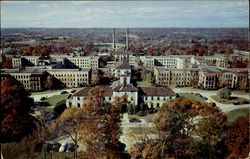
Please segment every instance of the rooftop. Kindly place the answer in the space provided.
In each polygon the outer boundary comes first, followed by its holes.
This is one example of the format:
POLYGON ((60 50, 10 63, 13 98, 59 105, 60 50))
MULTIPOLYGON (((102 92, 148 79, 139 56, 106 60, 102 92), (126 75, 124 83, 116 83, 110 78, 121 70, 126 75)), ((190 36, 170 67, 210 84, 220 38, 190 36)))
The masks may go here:
POLYGON ((140 95, 149 96, 176 96, 176 95, 170 88, 164 87, 139 87, 139 91, 140 89, 139 93, 140 95))
POLYGON ((112 88, 110 87, 105 86, 101 87, 86 87, 80 90, 73 95, 74 96, 82 97, 90 95, 88 94, 89 90, 91 90, 93 88, 99 88, 103 90, 104 90, 104 96, 112 96, 112 88))
POLYGON ((126 91, 133 92, 138 91, 138 88, 134 87, 134 86, 130 84, 128 85, 120 85, 114 88, 113 91, 118 92, 125 92, 123 91, 128 92, 126 91))

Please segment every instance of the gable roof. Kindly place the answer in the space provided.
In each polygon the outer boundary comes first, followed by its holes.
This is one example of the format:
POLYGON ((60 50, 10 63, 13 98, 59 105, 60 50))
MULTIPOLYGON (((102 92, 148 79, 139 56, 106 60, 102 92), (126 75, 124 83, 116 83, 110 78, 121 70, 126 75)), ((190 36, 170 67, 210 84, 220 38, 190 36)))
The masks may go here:
POLYGON ((117 69, 131 69, 130 65, 128 65, 130 64, 125 61, 121 61, 119 62, 115 65, 116 70, 117 69))
POLYGON ((73 96, 78 96, 78 97, 82 96, 82 97, 90 95, 88 94, 89 90, 91 90, 93 88, 99 88, 104 90, 104 95, 105 97, 110 96, 112 96, 112 88, 110 87, 86 87, 82 89, 74 94, 73 96))
POLYGON ((120 85, 114 88, 113 91, 120 92, 134 92, 139 90, 139 89, 130 84, 128 85, 120 85))
POLYGON ((164 87, 139 87, 139 95, 150 96, 176 96, 176 95, 170 88, 164 87))

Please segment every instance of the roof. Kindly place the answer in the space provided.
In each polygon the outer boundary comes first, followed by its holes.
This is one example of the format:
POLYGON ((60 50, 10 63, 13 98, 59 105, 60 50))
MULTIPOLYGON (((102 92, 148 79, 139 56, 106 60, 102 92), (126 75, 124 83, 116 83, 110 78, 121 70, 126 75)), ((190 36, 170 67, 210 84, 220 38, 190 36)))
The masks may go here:
POLYGON ((119 61, 121 62, 116 63, 115 68, 118 69, 131 69, 130 65, 128 65, 130 64, 124 61, 119 61))
POLYGON ((112 96, 112 88, 110 87, 86 87, 82 89, 74 94, 73 96, 86 96, 90 94, 88 94, 89 90, 91 90, 93 88, 99 88, 104 90, 104 96, 112 96))
POLYGON ((140 95, 149 96, 176 96, 176 95, 170 88, 164 87, 139 87, 139 91, 140 89, 139 93, 140 95))
POLYGON ((1 69, 1 73, 36 73, 40 74, 46 71, 43 69, 36 69, 30 68, 26 68, 24 69, 1 69))
POLYGON ((133 92, 138 91, 138 88, 134 87, 134 86, 130 84, 128 85, 120 85, 114 88, 113 91, 120 92, 133 92))
POLYGON ((48 72, 86 72, 90 71, 90 68, 81 68, 79 69, 50 69, 46 71, 48 72))

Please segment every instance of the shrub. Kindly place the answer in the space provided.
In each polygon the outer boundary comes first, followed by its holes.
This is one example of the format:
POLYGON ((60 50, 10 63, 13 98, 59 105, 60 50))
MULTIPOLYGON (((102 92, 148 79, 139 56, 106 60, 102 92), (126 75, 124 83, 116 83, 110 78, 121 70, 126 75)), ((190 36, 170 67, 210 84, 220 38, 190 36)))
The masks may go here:
POLYGON ((146 115, 145 111, 140 111, 136 114, 139 116, 146 116, 147 114, 146 115))
POLYGON ((217 95, 222 98, 226 99, 230 99, 231 97, 231 90, 227 88, 223 88, 225 89, 221 89, 218 93, 217 95))
POLYGON ((64 100, 62 101, 57 103, 53 110, 53 114, 57 116, 57 117, 61 115, 61 114, 66 108, 66 101, 64 100))

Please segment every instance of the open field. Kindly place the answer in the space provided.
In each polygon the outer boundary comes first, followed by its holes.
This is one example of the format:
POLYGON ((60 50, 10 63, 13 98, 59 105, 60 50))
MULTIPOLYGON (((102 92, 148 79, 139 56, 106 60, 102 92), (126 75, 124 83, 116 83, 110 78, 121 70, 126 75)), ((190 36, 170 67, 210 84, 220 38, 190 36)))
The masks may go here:
POLYGON ((225 99, 218 96, 211 96, 211 98, 217 102, 225 104, 233 104, 235 102, 241 102, 247 100, 246 98, 236 97, 232 97, 232 99, 228 100, 229 99, 225 99))
POLYGON ((145 80, 139 82, 137 82, 138 86, 147 87, 149 87, 154 86, 152 84, 145 80))
POLYGON ((48 98, 42 101, 44 102, 48 102, 50 104, 48 105, 54 106, 59 102, 60 102, 66 99, 69 94, 63 94, 59 95, 55 95, 48 98))
POLYGON ((232 125, 235 120, 240 117, 244 117, 248 115, 246 114, 250 115, 247 113, 250 113, 250 109, 248 108, 238 108, 240 109, 236 109, 231 111, 226 114, 228 118, 227 120, 227 124, 230 125, 232 125))
POLYGON ((185 98, 194 100, 198 101, 202 103, 206 102, 205 101, 204 99, 198 96, 194 95, 190 93, 178 93, 180 96, 185 98))

